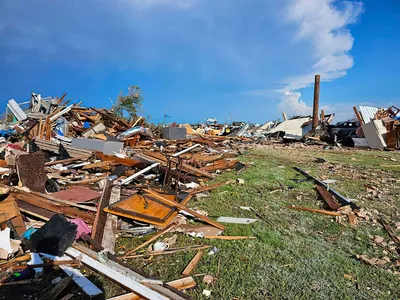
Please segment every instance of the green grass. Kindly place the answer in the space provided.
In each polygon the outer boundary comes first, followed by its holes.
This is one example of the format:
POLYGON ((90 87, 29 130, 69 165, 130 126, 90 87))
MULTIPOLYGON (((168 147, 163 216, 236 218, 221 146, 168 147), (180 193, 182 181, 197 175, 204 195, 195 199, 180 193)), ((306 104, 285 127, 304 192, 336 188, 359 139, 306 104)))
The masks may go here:
MULTIPOLYGON (((256 236, 257 240, 223 241, 196 239, 178 234, 177 246, 206 244, 216 246, 219 250, 216 255, 205 255, 192 274, 208 274, 217 278, 212 285, 205 285, 202 281, 202 276, 195 277, 197 287, 186 292, 195 299, 204 299, 203 289, 212 290, 211 299, 400 299, 399 278, 385 269, 397 270, 388 266, 377 268, 360 263, 354 255, 367 254, 372 257, 382 257, 384 249, 373 245, 369 236, 380 235, 391 241, 378 223, 363 220, 353 229, 346 220, 341 224, 336 223, 333 217, 292 210, 284 206, 293 205, 318 208, 323 207, 314 190, 314 183, 300 180, 305 178, 293 170, 292 166, 299 166, 318 178, 338 180, 332 186, 346 196, 356 200, 359 205, 372 213, 375 217, 382 216, 392 223, 399 221, 400 170, 395 167, 381 167, 382 164, 400 164, 389 159, 400 160, 400 155, 396 152, 341 150, 336 151, 310 147, 304 148, 263 147, 262 149, 252 150, 240 158, 243 162, 252 163, 243 173, 236 175, 233 171, 217 176, 216 182, 239 178, 246 180, 244 185, 233 184, 221 187, 211 192, 210 197, 190 201, 189 206, 207 211, 211 217, 225 216, 257 218, 252 212, 240 210, 238 206, 251 206, 266 218, 250 225, 226 224, 225 235, 245 235, 256 236), (365 184, 371 184, 382 190, 380 198, 369 198, 365 184), (270 192, 280 187, 279 181, 287 188, 283 191, 270 192), (314 162, 317 157, 324 158, 327 162, 322 164, 314 162), (354 280, 344 278, 344 274, 350 274, 354 280), (220 259, 220 271, 218 275, 218 263, 220 259)), ((179 279, 182 271, 196 252, 188 252, 156 257, 151 260, 138 258, 127 261, 134 266, 165 281, 179 279)), ((143 242, 145 238, 119 238, 118 245, 128 250, 143 242)), ((395 251, 388 254, 393 261, 399 257, 395 251)), ((113 289, 109 288, 108 295, 113 294, 113 289)))

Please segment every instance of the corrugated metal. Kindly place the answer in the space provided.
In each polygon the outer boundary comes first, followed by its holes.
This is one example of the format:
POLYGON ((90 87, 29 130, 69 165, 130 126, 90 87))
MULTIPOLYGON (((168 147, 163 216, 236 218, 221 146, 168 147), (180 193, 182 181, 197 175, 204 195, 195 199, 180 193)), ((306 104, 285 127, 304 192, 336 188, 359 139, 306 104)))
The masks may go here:
POLYGON ((374 119, 375 115, 378 110, 378 108, 377 107, 369 106, 364 106, 360 105, 359 107, 359 111, 363 119, 364 123, 368 123, 372 120, 374 119))

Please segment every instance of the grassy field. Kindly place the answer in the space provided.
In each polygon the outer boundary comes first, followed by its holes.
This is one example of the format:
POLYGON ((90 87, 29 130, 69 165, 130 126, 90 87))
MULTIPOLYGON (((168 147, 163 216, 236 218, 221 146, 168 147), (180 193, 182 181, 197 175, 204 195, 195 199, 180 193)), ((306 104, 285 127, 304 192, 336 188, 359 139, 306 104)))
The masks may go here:
MULTIPOLYGON (((250 206, 267 218, 248 225, 226 224, 225 235, 256 236, 255 240, 231 241, 221 241, 197 239, 178 234, 177 248, 181 245, 214 245, 220 250, 214 255, 205 255, 192 274, 208 274, 215 278, 214 284, 207 285, 202 282, 203 276, 196 276, 197 287, 186 292, 195 299, 206 299, 202 294, 204 288, 211 291, 211 299, 400 299, 399 280, 395 263, 399 257, 391 245, 389 237, 376 219, 383 216, 395 228, 394 224, 399 221, 400 181, 400 156, 398 152, 363 151, 357 150, 324 150, 320 147, 298 147, 266 146, 250 150, 239 159, 249 164, 249 168, 237 176, 233 171, 218 176, 216 182, 239 178, 246 180, 244 185, 232 184, 221 187, 211 192, 210 197, 190 201, 189 206, 207 211, 212 218, 223 216, 257 218, 252 211, 239 210, 239 206, 250 206), (367 211, 368 220, 360 220, 357 226, 351 227, 346 219, 340 225, 333 217, 289 209, 285 206, 295 205, 313 208, 323 208, 322 202, 317 196, 312 181, 303 181, 304 177, 293 170, 293 166, 301 167, 320 179, 334 179, 338 181, 331 186, 350 198, 367 211), (387 255, 392 261, 383 267, 370 266, 360 262, 356 257, 357 253, 379 258, 387 255), (375 235, 385 237, 385 246, 375 245, 372 240, 375 235), (319 164, 315 158, 322 158, 327 161, 319 164), (218 274, 218 261, 221 268, 218 274)), ((127 261, 134 266, 165 281, 178 279, 182 271, 196 252, 187 252, 144 259, 138 258, 127 261)), ((120 238, 117 245, 128 250, 144 242, 143 238, 120 238)), ((110 288, 108 294, 116 293, 110 288)))

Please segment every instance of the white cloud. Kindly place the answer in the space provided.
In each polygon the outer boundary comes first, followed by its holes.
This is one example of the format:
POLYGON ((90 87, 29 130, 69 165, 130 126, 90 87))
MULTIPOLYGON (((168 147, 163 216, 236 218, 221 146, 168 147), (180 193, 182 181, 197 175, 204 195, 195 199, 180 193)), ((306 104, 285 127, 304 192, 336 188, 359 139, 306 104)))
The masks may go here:
POLYGON ((301 95, 301 93, 299 92, 283 91, 282 101, 278 104, 278 109, 283 112, 285 112, 288 116, 309 115, 312 113, 312 109, 305 102, 300 99, 301 95))
POLYGON ((282 89, 283 95, 279 108, 286 107, 296 114, 301 114, 306 111, 310 111, 311 107, 306 105, 300 98, 301 94, 293 91, 306 87, 313 83, 315 74, 321 74, 321 81, 331 81, 344 76, 347 74, 347 70, 353 67, 353 59, 349 53, 353 46, 354 39, 347 26, 355 22, 363 11, 363 4, 358 2, 327 0, 295 0, 286 8, 287 21, 298 25, 299 29, 296 36, 297 40, 307 40, 312 43, 314 51, 313 55, 315 62, 307 73, 288 78, 286 86, 282 89))

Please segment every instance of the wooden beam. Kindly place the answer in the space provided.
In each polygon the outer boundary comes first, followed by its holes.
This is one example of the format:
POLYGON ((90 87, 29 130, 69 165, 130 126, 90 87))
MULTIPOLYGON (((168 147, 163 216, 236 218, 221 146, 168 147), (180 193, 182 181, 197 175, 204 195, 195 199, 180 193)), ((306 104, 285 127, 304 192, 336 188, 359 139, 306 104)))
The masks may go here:
POLYGON ((69 181, 65 184, 68 186, 84 185, 88 185, 99 181, 107 177, 109 175, 107 174, 103 174, 103 175, 98 177, 84 180, 78 181, 69 181))
POLYGON ((354 106, 353 109, 357 118, 358 122, 359 122, 360 126, 364 125, 364 122, 356 106, 354 106))
POLYGON ((156 193, 151 190, 146 190, 146 192, 147 192, 159 200, 164 203, 178 208, 185 211, 198 218, 204 222, 209 224, 219 229, 224 230, 224 226, 219 223, 212 220, 208 218, 201 214, 200 214, 193 210, 184 206, 179 203, 175 201, 173 201, 163 197, 157 193, 156 193))
POLYGON ((90 158, 92 156, 90 155, 81 155, 83 156, 79 156, 66 159, 53 161, 45 163, 45 166, 50 166, 58 164, 63 164, 73 162, 80 160, 86 160, 90 158))
POLYGON ((199 251, 193 258, 186 267, 182 273, 183 276, 189 276, 190 274, 197 265, 201 259, 203 257, 204 253, 203 251, 199 251))
POLYGON ((285 112, 282 113, 283 119, 285 121, 287 121, 287 116, 285 112))
MULTIPOLYGON (((114 253, 115 244, 116 240, 116 236, 118 219, 117 215, 107 214, 104 229, 104 231, 101 243, 102 247, 106 250, 112 253, 114 253)), ((109 203, 111 205, 119 201, 120 199, 121 188, 119 186, 116 186, 112 187, 109 203)))
POLYGON ((108 206, 109 205, 113 181, 106 178, 104 187, 102 193, 97 210, 96 217, 95 217, 92 229, 91 238, 96 242, 101 244, 103 238, 104 228, 106 223, 107 217, 107 213, 104 212, 104 208, 108 206))
MULTIPOLYGON (((189 276, 190 277, 187 277, 172 281, 165 283, 169 286, 178 290, 178 291, 182 291, 196 286, 196 283, 193 278, 189 276)), ((133 293, 128 293, 126 294, 106 299, 109 300, 139 300, 142 298, 141 297, 133 293)))
POLYGON ((4 263, 0 264, 0 271, 3 271, 9 268, 22 262, 29 261, 31 258, 30 254, 25 254, 25 255, 14 258, 11 260, 4 263))
POLYGON ((127 289, 141 296, 146 299, 157 300, 168 300, 168 298, 152 290, 146 286, 128 277, 105 265, 83 253, 73 248, 70 247, 64 252, 69 256, 76 259, 81 256, 81 262, 88 267, 102 274, 109 279, 113 281, 127 289))
MULTIPOLYGON (((95 297, 95 296, 103 294, 103 292, 88 279, 80 272, 77 270, 69 266, 63 265, 59 265, 60 269, 62 270, 81 288, 84 293, 90 297, 95 297)), ((65 255, 61 257, 49 255, 50 254, 40 254, 43 256, 51 259, 54 261, 60 262, 70 260, 70 258, 69 257, 65 255)))
MULTIPOLYGON (((181 169, 181 171, 200 177, 204 177, 212 179, 215 177, 210 173, 197 168, 191 166, 187 164, 183 163, 181 169)), ((167 163, 167 159, 164 155, 160 153, 156 153, 148 150, 142 150, 142 154, 147 157, 152 159, 156 159, 157 161, 162 162, 165 164, 167 163)), ((176 158, 171 159, 176 162, 178 162, 176 158)))
POLYGON ((42 197, 38 197, 38 196, 28 192, 28 195, 22 193, 19 191, 17 192, 13 192, 11 193, 15 199, 28 203, 35 206, 49 210, 53 212, 64 214, 70 217, 75 218, 80 218, 89 223, 92 223, 94 220, 94 216, 86 212, 83 212, 76 208, 63 204, 48 200, 42 197))

